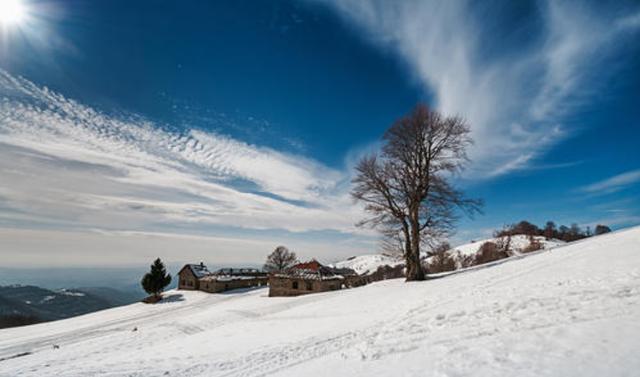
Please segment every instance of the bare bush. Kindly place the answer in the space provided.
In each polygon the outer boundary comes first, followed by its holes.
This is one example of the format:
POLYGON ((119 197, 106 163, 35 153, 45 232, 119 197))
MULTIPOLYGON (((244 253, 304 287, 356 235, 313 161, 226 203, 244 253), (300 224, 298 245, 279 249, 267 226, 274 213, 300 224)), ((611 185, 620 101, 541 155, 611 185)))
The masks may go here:
POLYGON ((499 245, 494 242, 489 241, 482 244, 479 249, 475 256, 474 264, 482 264, 487 263, 506 258, 510 256, 504 247, 504 245, 499 245))
POLYGON ((543 249, 543 245, 542 244, 537 238, 533 236, 529 236, 528 239, 529 243, 522 251, 523 253, 527 253, 543 249))
POLYGON ((437 273, 442 272, 451 271, 455 270, 457 265, 455 256, 450 253, 450 252, 442 250, 438 250, 437 252, 433 253, 427 265, 427 271, 430 273, 437 273))
POLYGON ((506 253, 507 257, 512 255, 512 251, 511 244, 512 240, 511 235, 507 235, 497 238, 495 241, 498 251, 506 253))
POLYGON ((459 268, 466 268, 471 267, 475 265, 475 255, 464 255, 458 251, 456 257, 456 258, 459 268))
POLYGON ((405 277, 405 265, 399 265, 392 267, 388 265, 379 266, 377 270, 370 274, 363 277, 364 280, 368 283, 384 280, 405 277))

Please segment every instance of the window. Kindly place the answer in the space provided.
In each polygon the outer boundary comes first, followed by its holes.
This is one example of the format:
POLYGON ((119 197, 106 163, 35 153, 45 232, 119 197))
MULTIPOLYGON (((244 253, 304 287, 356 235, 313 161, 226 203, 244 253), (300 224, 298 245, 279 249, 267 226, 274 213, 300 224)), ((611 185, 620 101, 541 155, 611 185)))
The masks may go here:
POLYGON ((296 281, 295 280, 292 284, 292 288, 294 289, 298 289, 298 282, 296 281))
POLYGON ((312 282, 306 282, 306 290, 312 291, 311 290, 313 289, 312 282))

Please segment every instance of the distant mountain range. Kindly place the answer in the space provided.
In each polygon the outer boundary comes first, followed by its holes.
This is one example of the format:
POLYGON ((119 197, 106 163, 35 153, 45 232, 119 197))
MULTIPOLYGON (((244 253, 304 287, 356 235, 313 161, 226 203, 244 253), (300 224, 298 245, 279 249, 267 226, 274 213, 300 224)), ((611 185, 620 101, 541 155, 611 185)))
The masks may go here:
POLYGON ((67 318, 118 306, 129 304, 137 301, 141 298, 139 294, 126 292, 106 287, 88 287, 69 289, 52 290, 30 285, 11 285, 7 286, 0 286, 0 328, 10 327, 67 318))

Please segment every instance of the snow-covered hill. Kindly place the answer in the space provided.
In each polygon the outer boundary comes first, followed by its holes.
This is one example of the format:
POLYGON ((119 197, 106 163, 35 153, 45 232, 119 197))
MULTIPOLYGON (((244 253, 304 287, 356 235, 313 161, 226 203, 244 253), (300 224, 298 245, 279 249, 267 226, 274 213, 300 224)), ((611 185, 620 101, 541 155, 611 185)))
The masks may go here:
MULTIPOLYGON (((393 267, 404 263, 402 257, 383 254, 369 254, 354 257, 332 264, 332 266, 340 268, 351 268, 361 275, 374 272, 380 267, 387 265, 393 267)), ((497 242, 498 238, 488 238, 488 239, 476 241, 454 247, 448 252, 452 255, 457 255, 458 251, 462 255, 471 255, 475 254, 483 243, 488 242, 497 242)), ((529 237, 524 235, 519 234, 511 237, 510 250, 514 251, 516 255, 526 248, 530 243, 529 237)), ((539 242, 542 249, 551 249, 565 244, 565 241, 555 240, 549 240, 540 236, 535 236, 534 239, 539 242)), ((426 261, 429 259, 425 253, 423 257, 426 261)))
POLYGON ((355 256, 343 261, 335 263, 332 266, 339 268, 350 268, 354 270, 359 274, 366 274, 375 272, 378 268, 378 267, 388 265, 392 267, 404 263, 401 257, 397 257, 383 254, 371 254, 369 255, 355 256))
POLYGON ((515 258, 493 266, 484 266, 425 282, 405 283, 400 279, 383 281, 359 288, 291 298, 268 298, 266 289, 224 294, 209 294, 197 292, 169 292, 166 302, 154 305, 135 304, 50 323, 0 331, 0 376, 301 376, 636 376, 640 368, 640 227, 572 243, 546 251, 515 258))
MULTIPOLYGON (((454 253, 458 251, 463 255, 471 255, 477 253, 481 245, 487 242, 496 242, 500 240, 496 238, 490 238, 488 239, 480 240, 457 246, 450 251, 454 253)), ((529 237, 525 235, 515 235, 511 237, 510 245, 510 249, 518 253, 520 252, 530 245, 529 237)), ((564 245, 564 241, 552 239, 548 241, 545 237, 539 236, 534 236, 534 240, 538 241, 543 249, 549 249, 564 245)))
MULTIPOLYGON (((402 257, 383 254, 370 254, 368 255, 355 256, 339 262, 332 264, 332 266, 340 268, 349 268, 353 269, 359 274, 366 274, 374 272, 381 266, 387 265, 392 267, 404 263, 402 257)), ((457 246, 449 250, 449 254, 454 255, 459 254, 465 256, 476 254, 483 243, 488 242, 497 242, 498 238, 490 238, 488 239, 480 240, 457 246)), ((530 240, 528 236, 524 235, 515 235, 511 237, 510 248, 517 255, 530 245, 530 240)), ((556 240, 552 239, 548 241, 545 237, 539 236, 533 237, 540 245, 542 249, 549 249, 564 245, 565 241, 556 240)), ((425 261, 430 260, 426 253, 422 256, 425 261)))

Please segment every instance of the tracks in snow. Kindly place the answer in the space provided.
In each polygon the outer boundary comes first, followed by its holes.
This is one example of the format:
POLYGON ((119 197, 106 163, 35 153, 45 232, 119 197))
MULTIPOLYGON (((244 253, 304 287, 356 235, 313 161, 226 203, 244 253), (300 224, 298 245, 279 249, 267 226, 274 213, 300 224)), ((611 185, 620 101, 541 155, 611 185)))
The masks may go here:
MULTIPOLYGON (((557 288, 558 282, 552 279, 536 290, 541 295, 534 297, 522 297, 509 283, 553 266, 574 257, 581 250, 575 249, 550 259, 543 258, 507 275, 487 275, 488 281, 482 284, 465 287, 457 287, 460 293, 452 297, 445 295, 422 301, 400 315, 377 323, 364 329, 335 334, 325 338, 313 337, 297 342, 252 352, 245 356, 220 363, 202 363, 181 371, 185 374, 200 376, 231 376, 254 377, 270 375, 306 362, 340 352, 343 358, 378 359, 397 353, 408 352, 417 349, 426 343, 450 346, 460 341, 492 336, 501 332, 526 332, 543 328, 557 327, 572 323, 593 321, 601 319, 627 315, 625 308, 635 307, 640 301, 640 275, 628 274, 618 277, 625 282, 608 288, 602 281, 586 279, 574 282, 575 288, 564 298, 561 293, 566 291, 566 287, 557 288), (622 300, 624 305, 611 305, 612 310, 602 309, 601 305, 588 305, 600 299, 618 301, 622 300), (499 296, 505 290, 511 299, 506 302, 491 301, 486 299, 499 296), (454 327, 458 330, 453 338, 449 330, 454 327), (460 310, 467 305, 470 310, 460 310), (554 319, 544 321, 540 318, 554 319)), ((482 270, 468 272, 479 274, 482 270)))

